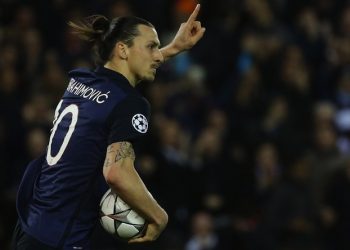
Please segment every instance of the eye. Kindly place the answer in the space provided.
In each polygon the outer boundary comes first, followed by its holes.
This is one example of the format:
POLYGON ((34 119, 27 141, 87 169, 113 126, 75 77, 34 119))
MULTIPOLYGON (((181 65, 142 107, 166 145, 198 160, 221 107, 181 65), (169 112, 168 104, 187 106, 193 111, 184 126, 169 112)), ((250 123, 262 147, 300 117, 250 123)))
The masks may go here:
POLYGON ((155 50, 155 49, 159 48, 159 44, 154 42, 150 43, 147 45, 147 48, 151 50, 155 50))

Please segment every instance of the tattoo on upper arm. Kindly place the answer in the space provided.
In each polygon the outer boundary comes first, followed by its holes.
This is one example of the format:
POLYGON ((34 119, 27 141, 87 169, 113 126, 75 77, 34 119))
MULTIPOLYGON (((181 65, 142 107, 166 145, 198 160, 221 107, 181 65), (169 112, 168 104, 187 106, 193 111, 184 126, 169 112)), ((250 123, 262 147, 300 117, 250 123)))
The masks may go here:
POLYGON ((110 163, 110 160, 107 156, 105 159, 104 166, 105 168, 109 167, 110 163))
POLYGON ((132 158, 130 159, 135 160, 135 154, 131 143, 127 142, 116 143, 119 145, 112 145, 108 146, 107 150, 107 154, 105 159, 104 166, 106 168, 110 166, 113 162, 113 156, 114 158, 114 162, 118 162, 119 160, 127 158, 132 158))
POLYGON ((115 152, 115 149, 113 145, 109 145, 107 149, 107 153, 104 163, 103 167, 104 166, 105 168, 109 167, 109 166, 111 163, 110 157, 111 156, 107 155, 113 152, 115 152))
POLYGON ((107 153, 110 153, 115 151, 115 149, 113 145, 109 145, 107 149, 107 153))
POLYGON ((132 158, 130 159, 135 160, 135 153, 131 143, 127 142, 119 142, 120 146, 119 149, 116 150, 115 162, 119 161, 119 160, 127 158, 132 158))

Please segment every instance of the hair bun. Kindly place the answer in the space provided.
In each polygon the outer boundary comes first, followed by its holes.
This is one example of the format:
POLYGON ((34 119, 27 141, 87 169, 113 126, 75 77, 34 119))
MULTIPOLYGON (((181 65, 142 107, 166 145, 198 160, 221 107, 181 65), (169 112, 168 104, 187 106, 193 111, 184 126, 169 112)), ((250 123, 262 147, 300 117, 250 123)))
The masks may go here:
POLYGON ((110 22, 106 17, 101 15, 97 15, 92 17, 92 27, 95 31, 97 33, 103 35, 108 31, 110 26, 110 22))

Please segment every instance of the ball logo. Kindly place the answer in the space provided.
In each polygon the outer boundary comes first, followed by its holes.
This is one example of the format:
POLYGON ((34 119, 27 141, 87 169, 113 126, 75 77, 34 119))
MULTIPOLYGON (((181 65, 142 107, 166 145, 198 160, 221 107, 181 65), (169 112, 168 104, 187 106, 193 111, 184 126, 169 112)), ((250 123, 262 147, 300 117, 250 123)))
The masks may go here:
POLYGON ((148 122, 145 116, 141 114, 137 114, 132 117, 132 124, 135 129, 139 132, 142 133, 146 133, 148 129, 148 122))

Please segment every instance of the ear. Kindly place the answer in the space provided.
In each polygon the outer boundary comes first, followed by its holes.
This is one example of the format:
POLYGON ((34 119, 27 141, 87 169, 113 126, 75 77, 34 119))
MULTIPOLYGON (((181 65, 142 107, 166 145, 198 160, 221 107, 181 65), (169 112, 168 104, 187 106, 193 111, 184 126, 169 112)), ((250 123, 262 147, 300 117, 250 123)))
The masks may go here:
POLYGON ((123 60, 127 60, 128 58, 128 56, 129 52, 128 47, 125 43, 121 42, 117 42, 115 47, 116 53, 119 58, 123 60))

